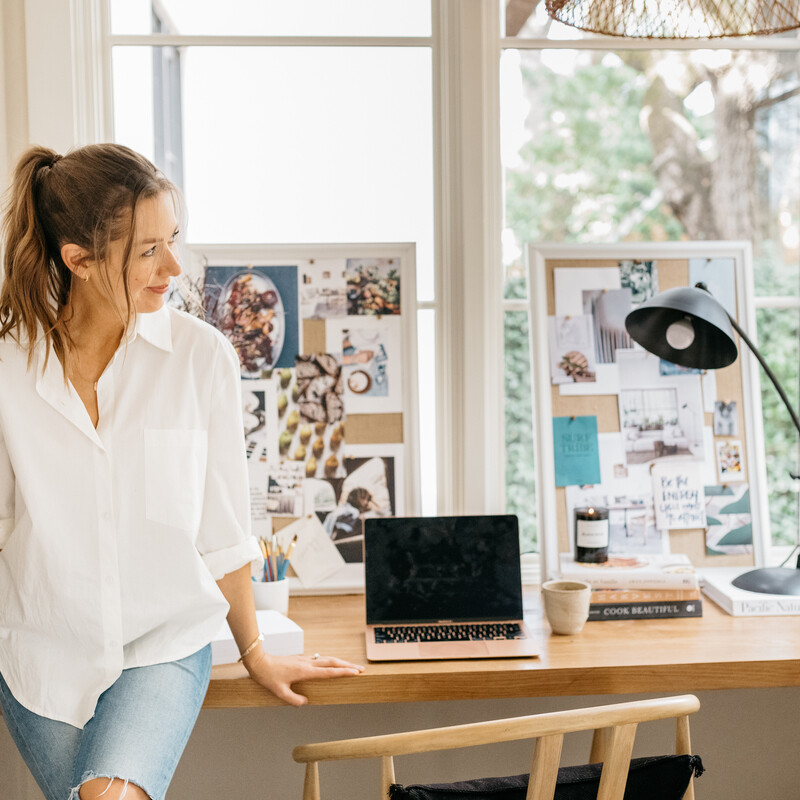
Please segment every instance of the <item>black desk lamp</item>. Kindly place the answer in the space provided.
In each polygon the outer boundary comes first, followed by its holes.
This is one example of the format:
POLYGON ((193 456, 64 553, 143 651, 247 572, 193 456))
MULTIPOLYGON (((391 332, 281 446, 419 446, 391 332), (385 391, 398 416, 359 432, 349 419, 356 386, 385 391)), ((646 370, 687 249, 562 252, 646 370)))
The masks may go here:
MULTIPOLYGON (((733 318, 710 293, 705 284, 699 283, 694 287, 684 287, 664 291, 640 305, 626 316, 625 325, 630 336, 646 350, 672 363, 689 368, 715 369, 727 366, 737 359, 737 351, 733 331, 737 333, 753 353, 772 382, 788 411, 795 427, 800 435, 800 420, 791 405, 783 388, 757 348, 733 318)), ((744 573, 733 580, 732 584, 746 591, 787 595, 800 595, 800 555, 795 568, 779 567, 758 568, 744 573)), ((800 480, 800 475, 790 473, 793 480, 800 480)))

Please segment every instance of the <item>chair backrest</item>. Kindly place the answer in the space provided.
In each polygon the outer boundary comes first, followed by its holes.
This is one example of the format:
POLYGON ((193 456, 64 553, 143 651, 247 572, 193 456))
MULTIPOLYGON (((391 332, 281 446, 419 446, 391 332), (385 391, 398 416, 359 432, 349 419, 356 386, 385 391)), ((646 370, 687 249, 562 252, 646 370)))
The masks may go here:
MULTIPOLYGON (((390 786, 395 782, 394 756, 459 748, 532 738, 535 743, 526 800, 552 800, 555 791, 564 734, 589 730, 594 731, 589 763, 603 763, 597 800, 620 800, 624 793, 637 726, 640 722, 676 718, 675 755, 692 755, 688 716, 699 709, 699 701, 694 695, 681 695, 548 713, 377 736, 301 745, 293 750, 294 761, 306 764, 303 800, 320 800, 318 762, 348 759, 381 758, 381 781, 379 798, 386 800, 390 786)), ((694 800, 693 787, 690 780, 684 799, 694 800)))

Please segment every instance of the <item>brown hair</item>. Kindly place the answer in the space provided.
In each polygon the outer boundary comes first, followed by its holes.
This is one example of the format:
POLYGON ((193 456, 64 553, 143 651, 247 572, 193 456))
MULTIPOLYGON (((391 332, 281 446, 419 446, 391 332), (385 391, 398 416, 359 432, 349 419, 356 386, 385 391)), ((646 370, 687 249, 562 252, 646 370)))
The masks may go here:
POLYGON ((29 366, 39 337, 43 335, 49 352, 50 344, 66 368, 70 339, 62 312, 68 300, 73 274, 63 261, 60 250, 64 244, 73 243, 88 251, 91 260, 104 264, 100 276, 108 296, 112 298, 112 287, 104 262, 110 242, 127 237, 123 261, 123 276, 128 318, 122 320, 125 325, 134 311, 128 286, 137 204, 166 191, 178 202, 177 189, 150 161, 127 147, 115 144, 95 144, 72 150, 63 157, 51 149, 35 145, 23 154, 16 167, 6 203, 2 228, 5 278, 0 293, 0 339, 9 334, 21 344, 26 335, 29 366))

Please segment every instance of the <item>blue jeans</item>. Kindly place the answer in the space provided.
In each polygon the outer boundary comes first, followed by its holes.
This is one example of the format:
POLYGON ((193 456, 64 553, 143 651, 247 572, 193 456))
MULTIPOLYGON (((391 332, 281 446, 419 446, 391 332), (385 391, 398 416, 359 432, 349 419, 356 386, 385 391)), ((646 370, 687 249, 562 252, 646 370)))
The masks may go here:
POLYGON ((47 800, 77 800, 81 783, 94 778, 120 778, 138 785, 154 800, 163 800, 165 794, 199 713, 209 682, 211 666, 211 649, 209 645, 191 656, 172 662, 124 670, 116 682, 99 697, 94 716, 82 730, 65 723, 40 716, 21 706, 14 698, 0 674, 0 707, 12 737, 47 800))

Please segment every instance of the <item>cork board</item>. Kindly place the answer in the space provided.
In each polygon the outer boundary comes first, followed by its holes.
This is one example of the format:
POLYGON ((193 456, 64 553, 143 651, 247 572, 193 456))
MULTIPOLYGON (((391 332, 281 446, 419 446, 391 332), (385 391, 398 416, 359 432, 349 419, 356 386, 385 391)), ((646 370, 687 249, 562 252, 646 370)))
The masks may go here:
POLYGON ((618 316, 624 320, 624 298, 629 311, 648 296, 671 288, 693 285, 699 275, 718 276, 735 319, 749 332, 755 331, 749 249, 746 243, 681 243, 584 246, 555 245, 531 246, 529 257, 532 367, 536 389, 534 421, 539 438, 538 458, 540 533, 544 577, 556 573, 558 553, 572 551, 573 526, 571 509, 577 497, 594 496, 607 503, 623 521, 627 538, 630 511, 643 520, 646 547, 664 547, 663 551, 686 553, 696 566, 746 566, 760 564, 769 541, 763 457, 759 440, 761 413, 757 371, 746 348, 729 367, 692 376, 669 365, 663 367, 636 345, 611 315, 599 322, 599 293, 614 292, 622 310, 618 316), (716 547, 713 528, 707 537, 707 527, 657 529, 651 490, 650 515, 646 517, 647 467, 652 476, 654 463, 699 462, 691 468, 702 473, 704 490, 749 496, 752 546, 716 547), (588 417, 596 419, 598 451, 603 477, 595 486, 555 486, 553 418, 567 418, 588 417), (572 350, 573 363, 559 361, 551 342, 560 335, 554 326, 572 320, 593 330, 587 364, 572 350), (662 371, 652 385, 632 372, 632 366, 642 363, 662 371), (718 402, 736 410, 736 430, 723 430, 718 402), (609 335, 602 325, 613 331, 615 344, 611 357, 602 362, 609 335), (658 397, 665 408, 647 413, 647 398, 658 397), (731 449, 736 453, 736 473, 727 465, 731 449), (602 462, 613 452, 614 465, 602 462), (644 388, 636 389, 638 379, 644 388))

